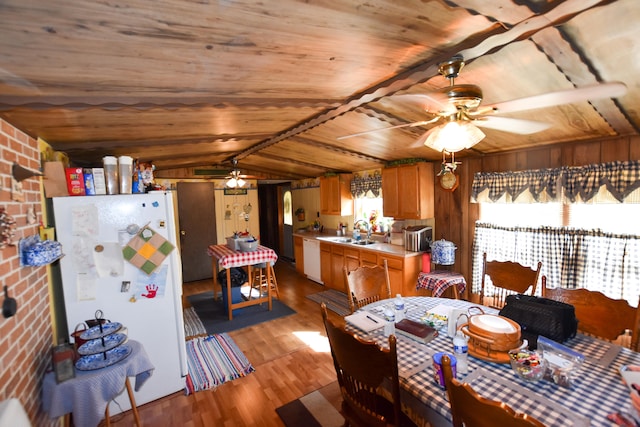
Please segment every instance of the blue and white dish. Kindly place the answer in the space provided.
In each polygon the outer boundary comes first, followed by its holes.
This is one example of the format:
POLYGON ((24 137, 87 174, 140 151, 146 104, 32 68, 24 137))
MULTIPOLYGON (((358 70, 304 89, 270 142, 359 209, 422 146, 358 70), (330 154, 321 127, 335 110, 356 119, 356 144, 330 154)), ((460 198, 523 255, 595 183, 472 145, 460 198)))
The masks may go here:
POLYGON ((81 339, 86 340, 90 340, 100 338, 114 333, 118 331, 122 328, 122 324, 118 322, 110 322, 102 325, 102 330, 100 329, 100 325, 95 326, 83 332, 80 336, 81 339))
POLYGON ((132 350, 131 346, 127 344, 124 344, 106 352, 83 356, 76 361, 75 365, 76 369, 83 371, 94 370, 107 367, 119 362, 131 354, 132 350))
POLYGON ((88 355, 105 352, 114 348, 124 343, 127 339, 127 335, 120 333, 115 333, 102 338, 100 338, 88 341, 82 345, 78 349, 78 353, 83 356, 88 355))

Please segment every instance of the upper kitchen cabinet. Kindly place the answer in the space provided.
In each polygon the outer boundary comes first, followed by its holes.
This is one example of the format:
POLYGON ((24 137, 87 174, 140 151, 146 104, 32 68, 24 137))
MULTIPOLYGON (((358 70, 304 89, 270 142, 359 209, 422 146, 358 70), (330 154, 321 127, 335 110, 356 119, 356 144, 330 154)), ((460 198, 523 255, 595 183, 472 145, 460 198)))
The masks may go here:
POLYGON ((383 216, 398 219, 425 219, 434 217, 434 172, 433 163, 419 162, 412 164, 405 164, 392 167, 384 168, 382 172, 383 216))
POLYGON ((352 174, 339 174, 337 175, 320 177, 320 196, 321 200, 320 207, 321 213, 327 215, 337 215, 344 216, 353 214, 353 197, 350 190, 352 174))

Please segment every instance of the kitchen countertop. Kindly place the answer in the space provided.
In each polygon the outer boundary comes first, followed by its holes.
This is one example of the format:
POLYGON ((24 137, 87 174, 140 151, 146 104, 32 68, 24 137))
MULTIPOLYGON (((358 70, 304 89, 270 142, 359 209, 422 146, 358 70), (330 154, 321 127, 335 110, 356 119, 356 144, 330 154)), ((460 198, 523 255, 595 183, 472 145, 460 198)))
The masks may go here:
POLYGON ((396 256, 409 257, 422 255, 422 252, 406 251, 403 246, 380 242, 364 245, 355 244, 349 236, 338 236, 334 234, 322 233, 311 231, 297 231, 292 234, 300 237, 309 239, 312 238, 317 240, 346 246, 368 251, 380 253, 385 253, 396 256))

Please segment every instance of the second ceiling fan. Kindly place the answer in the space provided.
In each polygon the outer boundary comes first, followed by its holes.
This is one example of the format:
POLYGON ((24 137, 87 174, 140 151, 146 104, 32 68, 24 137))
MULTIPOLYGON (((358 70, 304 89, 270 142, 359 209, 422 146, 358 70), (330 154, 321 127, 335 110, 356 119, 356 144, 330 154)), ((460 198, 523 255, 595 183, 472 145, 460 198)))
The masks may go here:
POLYGON ((449 86, 427 94, 413 94, 393 95, 391 99, 416 105, 428 113, 426 120, 366 131, 338 137, 344 139, 384 130, 406 127, 416 127, 437 123, 441 123, 424 133, 416 140, 416 145, 424 144, 438 151, 455 152, 468 148, 483 139, 485 135, 479 128, 486 128, 523 135, 539 132, 551 127, 548 123, 529 120, 495 116, 499 114, 517 112, 603 98, 612 98, 624 95, 627 90, 626 85, 620 82, 601 83, 567 90, 558 91, 487 105, 481 105, 483 99, 481 87, 470 84, 455 84, 455 80, 466 63, 460 54, 450 60, 439 64, 439 73, 449 80, 449 86))

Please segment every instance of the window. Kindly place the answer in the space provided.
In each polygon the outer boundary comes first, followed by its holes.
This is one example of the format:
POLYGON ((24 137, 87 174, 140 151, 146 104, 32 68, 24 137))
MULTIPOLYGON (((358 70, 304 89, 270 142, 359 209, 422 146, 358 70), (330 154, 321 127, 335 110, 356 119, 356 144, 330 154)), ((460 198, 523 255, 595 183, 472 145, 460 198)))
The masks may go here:
POLYGON ((640 213, 640 204, 613 203, 609 204, 513 203, 480 203, 480 220, 476 225, 473 253, 473 269, 472 286, 473 292, 478 292, 480 287, 483 252, 487 252, 487 258, 504 261, 514 261, 530 267, 542 260, 541 274, 547 278, 547 286, 581 287, 602 292, 609 297, 625 299, 633 306, 637 305, 640 292, 640 224, 635 220, 640 213))
POLYGON ((382 197, 358 197, 354 199, 354 223, 361 219, 369 221, 372 227, 371 232, 383 232, 388 231, 389 224, 392 222, 392 218, 386 218, 382 216, 383 208, 383 201, 382 197))

